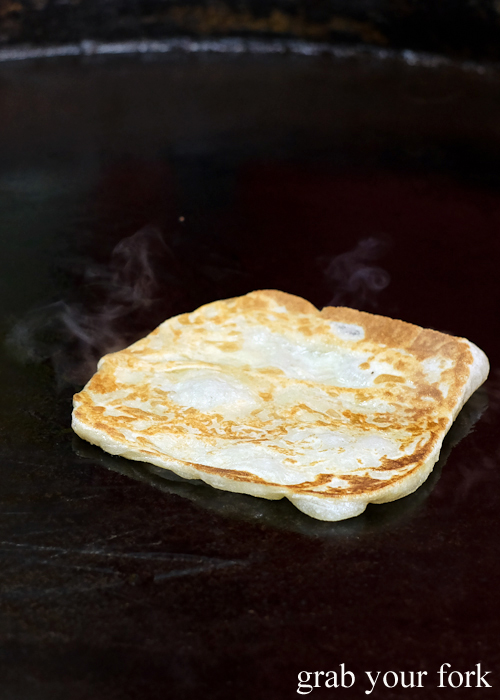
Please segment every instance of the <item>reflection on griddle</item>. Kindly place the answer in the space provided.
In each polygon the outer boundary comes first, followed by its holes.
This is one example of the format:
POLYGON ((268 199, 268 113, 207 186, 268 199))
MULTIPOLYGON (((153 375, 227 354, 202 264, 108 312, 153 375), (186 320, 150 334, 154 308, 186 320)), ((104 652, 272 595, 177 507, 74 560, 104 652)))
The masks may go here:
POLYGON ((461 411, 443 442, 440 458, 429 477, 417 491, 392 503, 377 505, 371 504, 363 514, 355 518, 338 522, 325 522, 313 519, 297 510, 286 498, 276 501, 216 489, 199 480, 186 480, 167 470, 148 463, 138 462, 109 454, 74 435, 73 448, 78 456, 90 459, 113 471, 147 484, 168 494, 174 494, 188 499, 200 507, 223 516, 316 537, 341 536, 354 536, 387 528, 411 517, 421 506, 433 489, 452 450, 470 431, 488 407, 488 394, 482 386, 472 396, 461 411))

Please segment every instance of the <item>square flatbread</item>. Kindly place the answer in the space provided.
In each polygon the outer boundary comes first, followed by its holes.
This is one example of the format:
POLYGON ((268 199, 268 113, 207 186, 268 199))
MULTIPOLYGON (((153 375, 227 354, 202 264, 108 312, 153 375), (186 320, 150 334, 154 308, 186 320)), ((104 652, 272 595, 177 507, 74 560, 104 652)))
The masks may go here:
POLYGON ((325 307, 321 312, 304 299, 271 289, 205 305, 194 311, 167 320, 145 338, 123 350, 103 357, 93 378, 74 399, 73 428, 79 436, 110 453, 164 467, 187 479, 200 479, 217 488, 272 499, 288 498, 298 509, 317 519, 335 521, 363 513, 368 503, 382 503, 398 499, 416 490, 427 477, 438 459, 443 439, 464 403, 486 378, 490 367, 485 354, 469 341, 392 319, 340 307, 325 307))

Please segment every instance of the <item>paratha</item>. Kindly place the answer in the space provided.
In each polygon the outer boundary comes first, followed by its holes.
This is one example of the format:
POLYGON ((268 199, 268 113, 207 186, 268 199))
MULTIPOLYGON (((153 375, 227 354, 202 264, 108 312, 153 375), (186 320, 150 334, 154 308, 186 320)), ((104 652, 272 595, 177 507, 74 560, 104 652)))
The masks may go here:
POLYGON ((165 321, 148 336, 125 349, 102 357, 94 377, 74 398, 73 429, 81 437, 112 454, 151 463, 189 479, 201 479, 216 488, 272 499, 287 498, 300 510, 316 519, 334 521, 360 515, 369 503, 382 503, 398 499, 416 490, 428 476, 439 456, 443 439, 464 403, 487 378, 489 367, 486 355, 470 341, 400 321, 343 307, 326 307, 321 311, 302 298, 274 290, 261 290, 236 298, 218 301, 165 321))

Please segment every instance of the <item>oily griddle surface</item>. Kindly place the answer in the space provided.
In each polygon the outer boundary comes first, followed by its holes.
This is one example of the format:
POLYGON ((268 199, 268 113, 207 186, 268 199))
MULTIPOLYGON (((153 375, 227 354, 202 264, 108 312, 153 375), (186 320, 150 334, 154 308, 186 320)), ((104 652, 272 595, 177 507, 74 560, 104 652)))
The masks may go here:
MULTIPOLYGON (((405 500, 375 507, 350 523, 314 523, 283 501, 255 510, 256 498, 220 493, 198 483, 171 481, 131 463, 105 458, 71 436, 71 396, 108 339, 101 334, 68 339, 55 323, 38 336, 32 355, 48 358, 40 364, 22 364, 17 353, 2 346, 0 412, 1 461, 0 520, 0 687, 4 698, 284 698, 296 697, 297 675, 302 670, 338 670, 340 662, 357 675, 356 687, 339 691, 345 699, 365 693, 364 671, 428 670, 425 691, 405 689, 404 697, 449 698, 454 691, 437 687, 437 670, 445 661, 464 673, 480 662, 495 684, 500 626, 498 604, 499 446, 498 328, 499 201, 496 129, 498 77, 368 60, 340 63, 302 57, 212 57, 148 63, 133 61, 2 65, 0 72, 2 138, 0 294, 4 330, 38 304, 58 300, 86 312, 84 329, 101 329, 93 288, 81 269, 114 271, 109 258, 119 241, 153 222, 168 238, 167 271, 145 305, 111 319, 114 332, 129 343, 171 314, 257 288, 280 288, 324 306, 336 295, 335 284, 323 273, 331 257, 352 249, 360 237, 388 235, 391 245, 378 260, 363 262, 389 271, 391 283, 371 299, 347 287, 338 303, 360 307, 472 339, 491 357, 492 377, 457 421, 462 430, 450 436, 431 482, 405 500)), ((335 691, 313 690, 319 698, 335 691)))

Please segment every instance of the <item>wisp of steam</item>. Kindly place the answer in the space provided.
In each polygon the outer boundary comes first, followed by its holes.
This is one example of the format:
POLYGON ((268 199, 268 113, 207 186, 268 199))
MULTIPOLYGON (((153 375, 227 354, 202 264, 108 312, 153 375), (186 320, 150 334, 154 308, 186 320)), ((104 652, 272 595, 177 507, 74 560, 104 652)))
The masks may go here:
POLYGON ((124 320, 136 319, 147 313, 156 301, 160 280, 164 282, 169 273, 163 269, 163 278, 154 267, 156 262, 172 255, 160 232, 152 227, 145 227, 133 235, 120 241, 113 251, 108 265, 93 263, 84 266, 82 283, 86 296, 85 300, 60 300, 33 310, 14 326, 7 339, 7 343, 21 360, 36 362, 50 360, 60 383, 85 383, 94 372, 98 361, 104 354, 122 349, 135 340, 137 333, 137 323, 124 324, 124 320))
POLYGON ((359 241, 354 249, 336 256, 329 260, 324 268, 324 273, 327 281, 334 294, 328 305, 341 305, 359 308, 367 306, 376 307, 378 294, 390 284, 390 274, 382 268, 373 264, 377 260, 387 251, 387 243, 376 237, 368 237, 359 241))
MULTIPOLYGON (((201 262, 195 263, 196 246, 189 246, 188 265, 183 262, 182 250, 172 249, 159 229, 147 225, 133 235, 123 239, 116 245, 107 264, 84 260, 77 265, 80 269, 77 288, 72 296, 32 310, 12 328, 6 342, 18 359, 30 362, 51 362, 60 388, 66 384, 84 385, 95 371, 100 358, 107 353, 120 350, 142 337, 167 318, 188 308, 193 308, 216 298, 232 296, 249 291, 247 281, 243 290, 240 285, 242 272, 228 269, 223 257, 198 252, 201 262)), ((361 240, 354 249, 323 262, 325 279, 335 293, 330 303, 354 306, 376 305, 375 296, 389 284, 389 274, 372 263, 385 251, 385 245, 378 239, 372 237, 361 240)))

